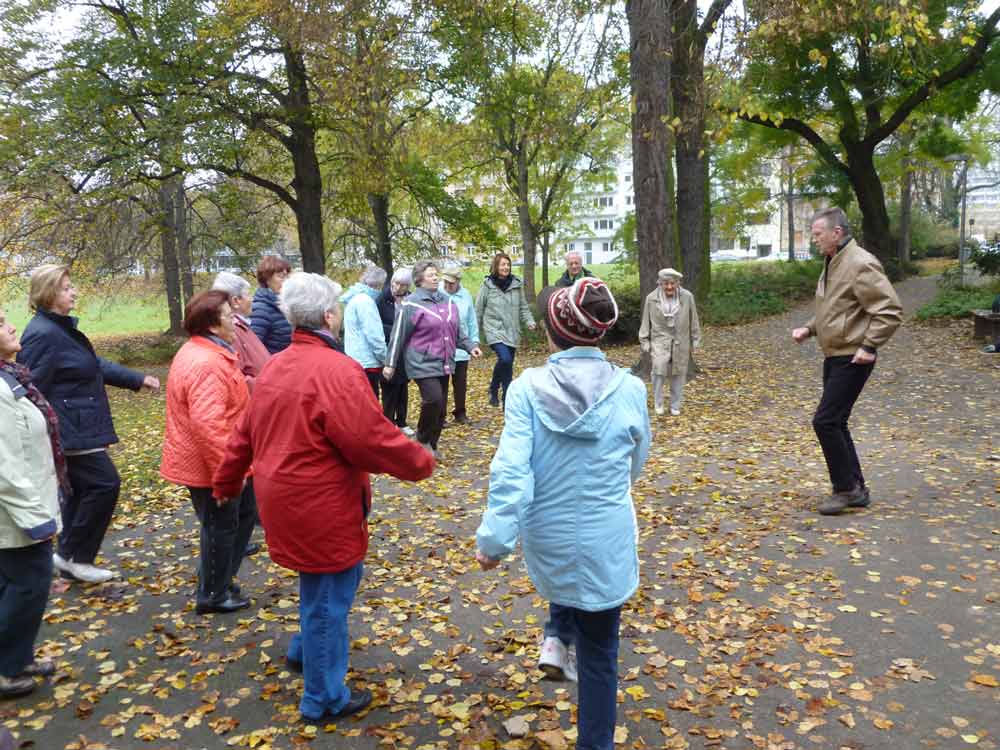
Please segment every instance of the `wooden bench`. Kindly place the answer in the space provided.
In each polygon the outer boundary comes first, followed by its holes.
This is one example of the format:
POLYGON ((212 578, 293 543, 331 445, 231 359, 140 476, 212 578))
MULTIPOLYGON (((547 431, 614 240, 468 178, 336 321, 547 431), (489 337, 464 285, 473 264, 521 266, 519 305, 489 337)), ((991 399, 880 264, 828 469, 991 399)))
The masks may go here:
POLYGON ((974 336, 978 341, 986 340, 990 343, 995 343, 1000 337, 1000 313, 994 313, 989 310, 972 310, 974 322, 974 336))

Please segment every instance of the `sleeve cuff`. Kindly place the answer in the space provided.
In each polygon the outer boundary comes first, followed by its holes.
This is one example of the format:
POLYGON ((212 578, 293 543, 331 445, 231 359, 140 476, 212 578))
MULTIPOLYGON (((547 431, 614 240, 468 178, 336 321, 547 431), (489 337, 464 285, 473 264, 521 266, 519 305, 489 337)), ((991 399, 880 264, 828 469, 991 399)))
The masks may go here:
POLYGON ((52 537, 57 531, 56 520, 50 520, 40 525, 29 529, 22 529, 32 540, 41 541, 52 537))

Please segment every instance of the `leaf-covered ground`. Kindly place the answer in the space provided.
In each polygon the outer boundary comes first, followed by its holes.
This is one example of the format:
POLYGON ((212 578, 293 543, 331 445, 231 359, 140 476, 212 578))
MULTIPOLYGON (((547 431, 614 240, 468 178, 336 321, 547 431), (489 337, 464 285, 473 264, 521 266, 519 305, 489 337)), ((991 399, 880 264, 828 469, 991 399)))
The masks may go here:
MULTIPOLYGON (((622 748, 996 748, 1000 742, 1000 445, 1000 359, 980 354, 967 328, 906 324, 883 353, 851 423, 874 498, 870 509, 829 519, 812 511, 827 486, 824 464, 809 423, 819 392, 820 357, 812 343, 795 348, 787 332, 806 315, 800 311, 741 328, 709 329, 700 361, 705 373, 688 387, 683 417, 654 419, 654 446, 643 478, 633 490, 641 525, 642 585, 623 613, 618 740, 622 748)), ((0 704, 0 715, 22 746, 49 750, 245 748, 560 748, 573 746, 574 686, 544 681, 534 666, 546 605, 534 591, 519 556, 487 574, 474 565, 473 536, 484 504, 488 467, 503 419, 484 399, 491 360, 474 365, 470 379, 472 426, 447 429, 436 476, 416 486, 378 479, 365 577, 351 616, 353 681, 375 691, 374 707, 358 718, 319 726, 301 722, 297 710, 302 679, 284 669, 283 652, 298 623, 296 575, 271 564, 263 552, 245 563, 239 579, 256 606, 237 615, 200 617, 192 611, 198 536, 187 493, 157 479, 164 399, 115 392, 113 405, 123 442, 114 452, 125 486, 104 556, 128 577, 125 582, 53 591, 39 645, 59 663, 59 675, 30 698, 0 704)), ((899 287, 909 313, 934 294, 932 279, 912 279, 899 287)), ((588 482, 587 467, 580 465, 567 481, 588 482)), ((630 363, 636 350, 610 352, 619 363, 630 363)))

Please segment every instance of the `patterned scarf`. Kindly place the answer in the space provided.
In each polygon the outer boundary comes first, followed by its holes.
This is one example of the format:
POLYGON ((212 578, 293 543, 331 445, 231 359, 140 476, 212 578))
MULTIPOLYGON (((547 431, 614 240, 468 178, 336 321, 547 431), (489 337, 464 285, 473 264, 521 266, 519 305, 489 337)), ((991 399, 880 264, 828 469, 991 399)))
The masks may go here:
POLYGON ((677 314, 679 307, 679 286, 672 297, 667 297, 662 288, 657 286, 657 297, 659 309, 664 316, 668 318, 672 318, 677 314))
POLYGON ((37 387, 32 384, 30 370, 25 366, 0 360, 0 369, 9 373, 27 390, 27 399, 36 406, 45 418, 57 476, 60 490, 60 505, 72 494, 72 489, 69 481, 66 460, 63 452, 59 435, 59 422, 56 413, 37 387))

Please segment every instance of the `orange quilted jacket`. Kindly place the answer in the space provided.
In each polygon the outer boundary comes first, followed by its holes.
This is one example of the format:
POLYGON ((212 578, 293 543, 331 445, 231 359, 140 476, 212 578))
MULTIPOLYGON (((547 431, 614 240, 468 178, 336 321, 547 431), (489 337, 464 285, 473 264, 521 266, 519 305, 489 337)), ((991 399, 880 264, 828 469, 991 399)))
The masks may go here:
POLYGON ((182 346, 173 359, 167 379, 166 429, 164 438, 160 474, 167 481, 191 487, 211 487, 213 474, 221 463, 231 432, 249 402, 249 393, 237 354, 204 337, 195 336, 182 346))

